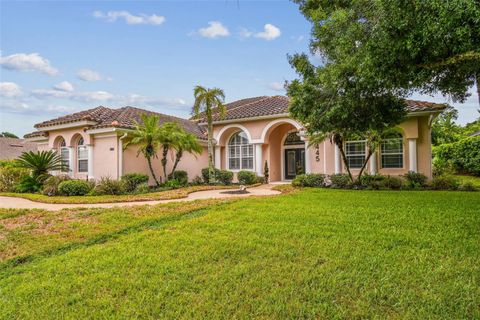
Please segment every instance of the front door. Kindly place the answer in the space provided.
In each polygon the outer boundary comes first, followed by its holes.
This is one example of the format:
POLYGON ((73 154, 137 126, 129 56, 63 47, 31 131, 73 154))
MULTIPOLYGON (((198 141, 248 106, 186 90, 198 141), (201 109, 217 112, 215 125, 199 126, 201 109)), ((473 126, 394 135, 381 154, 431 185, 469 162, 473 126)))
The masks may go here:
POLYGON ((304 148, 300 149, 285 149, 285 179, 288 180, 294 179, 296 175, 305 173, 305 149, 304 148))

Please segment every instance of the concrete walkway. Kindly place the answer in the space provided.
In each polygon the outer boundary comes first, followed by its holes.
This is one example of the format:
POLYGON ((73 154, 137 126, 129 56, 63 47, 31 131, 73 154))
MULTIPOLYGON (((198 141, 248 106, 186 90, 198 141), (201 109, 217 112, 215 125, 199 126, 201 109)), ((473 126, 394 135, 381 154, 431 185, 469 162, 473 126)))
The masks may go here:
POLYGON ((67 208, 106 208, 130 206, 143 205, 153 205, 174 202, 180 202, 207 199, 217 199, 238 197, 259 196, 268 196, 281 194, 277 191, 271 189, 275 185, 263 185, 248 189, 249 193, 247 194, 227 194, 222 192, 229 191, 233 191, 234 189, 200 191, 191 193, 185 198, 166 200, 155 200, 131 202, 103 203, 95 204, 55 204, 35 202, 27 199, 11 197, 6 197, 0 196, 0 208, 27 209, 43 209, 53 211, 61 210, 67 208))

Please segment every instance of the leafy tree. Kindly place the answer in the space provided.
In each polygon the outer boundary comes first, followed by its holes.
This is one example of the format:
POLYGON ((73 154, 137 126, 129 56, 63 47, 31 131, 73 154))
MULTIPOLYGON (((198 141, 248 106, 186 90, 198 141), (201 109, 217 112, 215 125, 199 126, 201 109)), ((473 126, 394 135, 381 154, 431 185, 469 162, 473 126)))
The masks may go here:
POLYGON ((223 103, 225 98, 224 91, 218 88, 208 89, 201 86, 196 86, 194 89, 194 94, 195 100, 192 112, 194 117, 199 118, 202 114, 205 118, 207 123, 208 145, 209 180, 210 184, 215 182, 214 160, 214 149, 213 126, 213 113, 218 112, 221 118, 225 117, 226 109, 223 103))
POLYGON ((447 143, 451 143, 459 140, 461 133, 462 128, 454 122, 458 117, 458 112, 454 107, 449 106, 433 121, 432 126, 432 145, 435 146, 447 143))
POLYGON ((186 152, 190 153, 194 155, 201 153, 203 148, 201 146, 198 142, 198 140, 196 136, 192 134, 185 132, 183 129, 178 140, 172 146, 175 151, 175 159, 173 167, 170 175, 174 176, 173 175, 177 168, 178 164, 183 156, 183 153, 186 152))
POLYGON ((333 60, 337 63, 356 66, 357 72, 361 77, 374 78, 386 88, 394 88, 402 97, 418 90, 428 94, 439 92, 452 97, 454 101, 464 101, 468 95, 468 89, 476 83, 480 103, 480 2, 476 0, 428 0, 418 1, 362 0, 348 1, 294 0, 306 18, 313 23, 311 45, 312 51, 319 54, 328 62, 333 60))
POLYGON ((38 151, 36 152, 31 151, 27 152, 23 152, 17 160, 17 166, 23 168, 31 170, 31 176, 37 181, 41 183, 47 179, 49 175, 49 171, 53 171, 64 170, 66 169, 63 163, 60 155, 53 151, 38 151))
POLYGON ((125 144, 125 148, 131 144, 138 146, 137 158, 141 153, 147 161, 151 174, 157 186, 161 185, 156 176, 152 166, 152 159, 158 157, 157 152, 159 145, 160 138, 161 132, 159 121, 159 116, 153 115, 141 114, 141 121, 135 123, 135 130, 131 133, 132 136, 129 141, 125 144))
POLYGON ((1 134, 0 132, 0 137, 12 138, 16 138, 18 139, 19 137, 12 133, 8 132, 2 132, 1 134))

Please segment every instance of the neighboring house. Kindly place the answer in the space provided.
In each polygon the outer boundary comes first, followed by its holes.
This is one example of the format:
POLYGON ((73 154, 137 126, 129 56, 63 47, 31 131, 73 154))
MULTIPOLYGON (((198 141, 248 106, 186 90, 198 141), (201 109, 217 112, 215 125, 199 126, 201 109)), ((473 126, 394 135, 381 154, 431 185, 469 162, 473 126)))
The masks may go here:
MULTIPOLYGON (((215 160, 215 167, 232 171, 249 170, 263 176, 264 164, 268 163, 271 181, 291 180, 300 172, 310 172, 331 174, 345 172, 338 148, 327 140, 317 145, 309 146, 301 123, 291 118, 288 113, 289 100, 284 96, 264 96, 245 99, 226 104, 227 113, 223 119, 214 114, 215 160)), ((137 147, 130 146, 124 150, 123 144, 134 127, 134 121, 138 121, 142 113, 152 114, 153 112, 131 107, 116 109, 99 107, 44 122, 35 125, 38 131, 25 136, 29 140, 38 142, 41 150, 57 149, 70 167, 70 175, 79 178, 99 178, 103 176, 118 178, 129 172, 149 172, 146 161, 141 155, 137 157, 137 147)), ((398 127, 398 133, 385 138, 376 154, 369 161, 367 172, 396 175, 403 174, 410 170, 423 173, 431 177, 431 139, 430 129, 433 118, 444 109, 444 105, 427 102, 408 100, 408 116, 398 127)), ((176 122, 186 130, 196 135, 205 149, 198 157, 188 154, 183 157, 177 169, 188 171, 190 179, 201 174, 201 169, 208 166, 208 159, 206 147, 206 130, 204 120, 188 120, 157 113, 160 117, 162 123, 172 121, 176 122)), ((366 146, 364 141, 348 141, 345 146, 347 157, 352 171, 358 170, 366 156, 366 146)), ((161 173, 160 159, 154 159, 154 168, 156 172, 161 173)), ((170 167, 173 161, 169 161, 170 167)))
POLYGON ((37 144, 34 142, 25 141, 24 139, 0 137, 0 160, 10 160, 18 158, 23 152, 33 151, 36 152, 37 150, 37 144))

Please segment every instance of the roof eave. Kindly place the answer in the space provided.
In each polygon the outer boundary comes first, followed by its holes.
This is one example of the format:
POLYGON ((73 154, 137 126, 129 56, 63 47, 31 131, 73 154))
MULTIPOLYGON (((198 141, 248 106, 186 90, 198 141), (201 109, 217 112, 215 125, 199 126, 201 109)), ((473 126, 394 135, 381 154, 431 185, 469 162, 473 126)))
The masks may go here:
POLYGON ((76 127, 85 126, 90 126, 98 124, 98 122, 89 120, 77 120, 79 121, 74 121, 63 123, 50 125, 46 125, 36 124, 34 127, 38 129, 41 129, 45 131, 50 131, 76 127))
MULTIPOLYGON (((258 120, 271 119, 287 117, 289 116, 289 113, 280 113, 278 114, 268 115, 251 117, 241 118, 230 119, 214 121, 213 122, 214 125, 219 124, 225 124, 238 122, 243 121, 254 121, 258 120)), ((207 125, 207 122, 199 122, 198 125, 207 125)))

